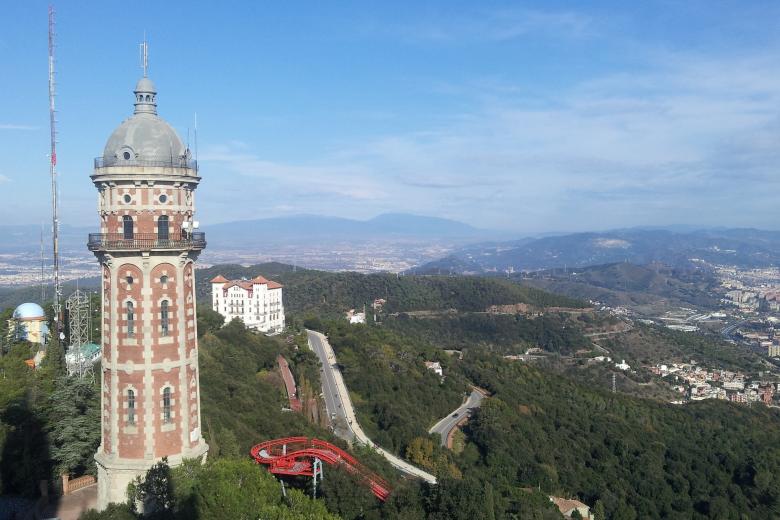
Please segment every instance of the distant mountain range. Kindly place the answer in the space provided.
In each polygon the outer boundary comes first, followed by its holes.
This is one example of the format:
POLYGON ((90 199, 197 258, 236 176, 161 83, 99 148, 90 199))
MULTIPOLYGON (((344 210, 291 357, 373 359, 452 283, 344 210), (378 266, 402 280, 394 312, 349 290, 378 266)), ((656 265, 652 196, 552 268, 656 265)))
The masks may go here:
POLYGON ((237 242, 243 242, 247 245, 258 244, 265 247, 269 244, 327 240, 348 241, 358 241, 374 239, 413 240, 444 240, 465 243, 500 237, 504 239, 508 238, 508 234, 490 230, 479 229, 464 223, 442 218, 404 214, 383 214, 368 220, 360 220, 312 215, 301 215, 234 222, 204 226, 209 244, 215 247, 235 247, 237 242))
POLYGON ((569 267, 580 267, 621 262, 636 264, 660 263, 673 267, 691 267, 706 263, 747 267, 767 267, 780 265, 780 232, 749 229, 718 229, 681 232, 653 229, 629 229, 595 233, 580 233, 514 241, 482 243, 465 246, 446 257, 414 268, 409 272, 425 274, 448 273, 467 273, 476 274, 493 272, 530 271, 569 267))
MULTIPOLYGON (((313 215, 299 215, 204 225, 200 228, 206 232, 209 248, 241 249, 266 248, 270 245, 330 240, 345 242, 371 240, 442 240, 457 243, 464 243, 494 239, 508 239, 512 235, 508 233, 476 228, 464 223, 442 218, 404 214, 383 214, 368 220, 361 220, 313 215)), ((31 253, 39 250, 41 229, 40 225, 0 225, 0 253, 31 253)), ((92 227, 78 227, 63 225, 60 229, 61 248, 66 251, 86 251, 87 234, 96 230, 92 227)), ((51 239, 51 227, 48 222, 44 228, 44 249, 50 249, 51 239)))

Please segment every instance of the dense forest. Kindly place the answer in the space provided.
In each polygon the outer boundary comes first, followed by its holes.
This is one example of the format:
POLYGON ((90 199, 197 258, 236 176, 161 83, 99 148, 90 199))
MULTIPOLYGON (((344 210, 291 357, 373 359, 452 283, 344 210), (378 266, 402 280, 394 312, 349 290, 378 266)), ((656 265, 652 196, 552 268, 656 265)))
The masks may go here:
POLYGON ((567 324, 567 318, 554 313, 536 317, 479 313, 463 313, 423 319, 411 317, 406 314, 385 318, 384 326, 407 336, 421 338, 441 348, 459 350, 473 348, 488 349, 507 354, 519 354, 532 347, 541 348, 549 352, 564 354, 571 354, 577 350, 590 348, 591 342, 586 338, 578 327, 567 324))
POLYGON ((283 264, 269 263, 246 267, 235 265, 221 265, 197 271, 197 297, 200 302, 211 302, 211 288, 209 281, 219 274, 231 279, 251 278, 260 274, 285 285, 284 300, 286 311, 297 315, 312 314, 322 317, 339 317, 348 309, 370 305, 376 298, 388 300, 383 311, 390 313, 420 310, 439 310, 456 309, 464 311, 483 311, 491 305, 525 303, 541 307, 555 306, 562 307, 586 307, 582 301, 556 295, 499 278, 431 276, 400 276, 384 273, 366 275, 352 272, 327 272, 293 268, 283 264))
POLYGON ((574 492, 589 504, 602 503, 609 518, 775 518, 780 511, 780 417, 777 410, 759 406, 749 408, 718 401, 694 403, 681 407, 589 389, 569 380, 520 364, 507 364, 489 356, 478 356, 466 364, 467 376, 495 393, 478 412, 467 428, 468 439, 477 447, 473 469, 480 477, 497 485, 536 485, 553 492, 574 492))
MULTIPOLYGON (((435 519, 560 518, 548 495, 577 497, 610 519, 655 518, 771 518, 780 516, 780 413, 761 404, 749 407, 713 401, 678 406, 603 390, 582 370, 554 370, 549 364, 531 365, 503 359, 502 354, 537 345, 562 358, 589 344, 582 331, 593 324, 557 311, 530 316, 485 314, 486 305, 525 302, 535 306, 577 304, 502 280, 474 279, 466 284, 463 277, 405 277, 285 271, 285 266, 260 273, 284 282, 291 302, 300 297, 296 283, 315 285, 302 293, 328 295, 310 305, 296 304, 290 331, 271 338, 247 330, 238 320, 224 325, 221 316, 203 307, 198 310, 203 430, 211 449, 206 466, 156 467, 131 490, 139 500, 156 504, 158 518, 224 517, 253 519, 260 511, 265 518, 435 519), (286 499, 278 482, 246 457, 250 446, 265 439, 289 435, 312 435, 348 447, 310 417, 286 411, 287 401, 275 367, 278 353, 286 356, 299 384, 315 397, 320 386, 318 361, 306 346, 304 324, 329 334, 362 425, 375 442, 435 474, 439 482, 434 486, 404 479, 369 448, 352 448, 357 458, 389 480, 393 491, 387 503, 379 502, 347 472, 329 467, 315 502, 308 479, 288 479, 286 499), (443 448, 427 428, 460 404, 471 385, 481 386, 491 394, 464 427, 453 450, 443 448), (392 294, 379 324, 349 325, 340 315, 343 310, 384 287, 392 294), (425 368, 425 361, 439 361, 445 371, 442 379, 425 368), (414 317, 407 312, 423 308, 441 311, 430 317, 414 317), (463 352, 446 354, 444 348, 463 352)), ((99 441, 99 387, 64 376, 62 349, 54 342, 42 367, 32 371, 23 361, 33 354, 33 346, 20 342, 3 349, 0 364, 0 489, 5 496, 36 496, 38 479, 56 480, 61 471, 76 474, 95 472, 92 457, 99 441)), ((757 370, 755 359, 710 338, 637 325, 632 331, 601 342, 613 352, 636 362, 648 362, 672 354, 757 370)), ((137 519, 129 503, 86 516, 90 519, 137 519)))
MULTIPOLYGON (((780 512, 780 413, 759 404, 753 408, 713 401, 677 406, 613 393, 586 386, 573 379, 474 349, 464 354, 462 361, 451 357, 444 374, 454 379, 461 377, 492 392, 465 429, 465 446, 459 453, 446 455, 462 479, 491 483, 497 518, 516 510, 516 489, 532 487, 557 496, 573 494, 592 506, 603 508, 608 518, 772 518, 780 512)), ((361 348, 379 357, 412 359, 429 348, 423 341, 413 341, 390 332, 365 332, 372 327, 361 326, 334 330, 334 345, 361 344, 361 348)), ((386 400, 389 392, 398 403, 414 403, 409 409, 417 408, 423 395, 414 385, 404 384, 392 389, 380 386, 361 396, 372 402, 386 400)), ((362 373, 365 379, 385 381, 398 376, 391 365, 378 362, 362 373)), ((365 359, 338 356, 347 373, 358 370, 365 359)), ((377 424, 373 408, 357 407, 361 421, 377 424)), ((407 442, 407 455, 415 460, 414 448, 420 443, 414 439, 407 442)), ((438 394, 431 395, 429 406, 441 398, 438 394)))

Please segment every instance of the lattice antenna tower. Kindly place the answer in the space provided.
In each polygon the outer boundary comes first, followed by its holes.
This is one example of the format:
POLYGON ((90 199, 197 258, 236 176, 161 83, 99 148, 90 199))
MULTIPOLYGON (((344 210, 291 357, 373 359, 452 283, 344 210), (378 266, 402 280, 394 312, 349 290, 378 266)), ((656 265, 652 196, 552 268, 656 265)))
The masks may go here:
POLYGON ((49 5, 48 14, 49 25, 48 40, 49 57, 48 62, 49 72, 48 79, 50 123, 50 163, 52 218, 53 264, 54 286, 54 300, 53 304, 56 326, 56 333, 59 339, 62 340, 63 325, 62 306, 61 308, 62 290, 60 276, 59 243, 58 194, 58 189, 56 167, 56 141, 57 133, 56 128, 55 93, 54 44, 55 34, 54 29, 55 23, 54 19, 55 13, 53 5, 49 5))
POLYGON ((44 245, 44 225, 41 221, 40 242, 40 253, 41 271, 40 275, 41 295, 41 304, 43 305, 46 300, 46 277, 45 268, 44 245))
POLYGON ((70 343, 69 350, 73 357, 73 362, 68 368, 68 372, 72 375, 76 375, 80 378, 85 378, 95 379, 91 361, 86 350, 86 346, 90 341, 91 301, 87 292, 77 289, 66 301, 66 307, 68 311, 68 316, 70 335, 70 343))

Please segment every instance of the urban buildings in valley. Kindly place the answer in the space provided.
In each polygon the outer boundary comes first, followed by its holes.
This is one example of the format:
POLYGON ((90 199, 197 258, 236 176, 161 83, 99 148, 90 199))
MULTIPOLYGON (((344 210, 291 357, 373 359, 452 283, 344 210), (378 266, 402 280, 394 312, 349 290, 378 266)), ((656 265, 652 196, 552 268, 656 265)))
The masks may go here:
POLYGON ((267 279, 260 275, 250 280, 228 280, 220 275, 211 280, 212 294, 212 309, 224 316, 226 323, 235 319, 240 319, 246 327, 269 334, 275 334, 281 332, 285 326, 285 319, 281 284, 267 279))
POLYGON ((172 467, 181 464, 184 459, 205 459, 208 447, 201 433, 198 351, 196 327, 194 264, 205 244, 205 234, 196 230, 193 193, 200 181, 198 166, 174 129, 157 114, 156 88, 145 73, 134 88, 135 112, 117 127, 108 140, 101 157, 95 159, 92 181, 99 193, 98 204, 101 231, 89 235, 88 247, 97 257, 101 271, 102 322, 101 357, 102 411, 101 442, 95 455, 98 477, 98 509, 105 509, 110 502, 125 503, 129 483, 165 457, 172 467))

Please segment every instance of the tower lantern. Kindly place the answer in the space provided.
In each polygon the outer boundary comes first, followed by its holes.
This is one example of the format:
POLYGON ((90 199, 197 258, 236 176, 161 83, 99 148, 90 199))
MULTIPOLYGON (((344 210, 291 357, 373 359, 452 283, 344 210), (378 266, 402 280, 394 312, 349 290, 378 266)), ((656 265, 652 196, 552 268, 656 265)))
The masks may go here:
POLYGON ((95 456, 98 468, 98 507, 102 509, 112 502, 126 502, 126 485, 164 457, 174 466, 186 458, 205 458, 208 448, 201 434, 200 402, 194 269, 194 263, 205 246, 205 235, 194 228, 194 192, 200 180, 197 164, 173 128, 157 114, 157 91, 145 70, 134 90, 134 113, 117 127, 109 138, 101 157, 95 159, 92 180, 99 193, 98 206, 101 232, 89 234, 88 247, 96 256, 102 268, 102 302, 103 320, 101 345, 102 413, 101 443, 95 456))

